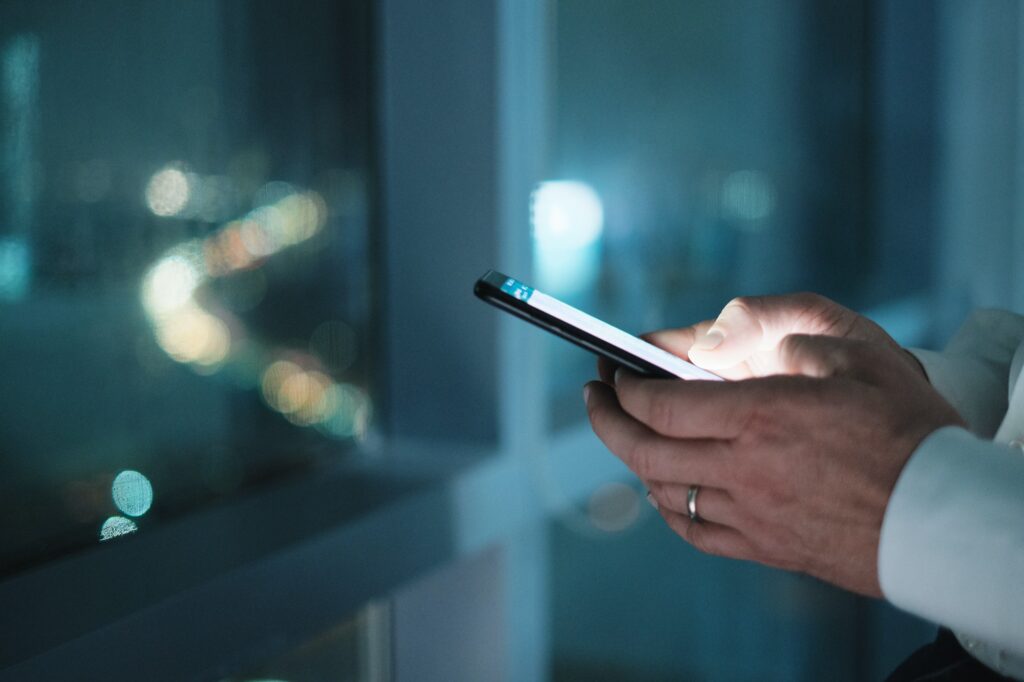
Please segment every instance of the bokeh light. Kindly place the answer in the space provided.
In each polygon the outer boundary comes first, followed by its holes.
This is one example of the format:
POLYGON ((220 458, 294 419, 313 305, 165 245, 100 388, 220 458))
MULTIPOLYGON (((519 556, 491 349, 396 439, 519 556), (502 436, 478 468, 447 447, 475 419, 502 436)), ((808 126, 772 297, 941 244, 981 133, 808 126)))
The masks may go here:
POLYGON ((114 503, 121 512, 129 516, 136 517, 144 515, 151 507, 153 500, 153 487, 145 475, 133 470, 126 470, 119 473, 115 478, 111 487, 111 493, 114 503))
POLYGON ((341 439, 354 437, 361 438, 365 436, 372 413, 372 404, 366 393, 357 386, 345 383, 337 383, 329 388, 325 397, 326 402, 323 419, 319 424, 320 430, 330 436, 341 439))
MULTIPOLYGON (((363 390, 349 384, 337 383, 326 371, 342 372, 356 359, 356 332, 339 320, 319 324, 311 337, 309 353, 270 353, 246 333, 244 325, 225 310, 244 311, 258 305, 267 290, 266 276, 257 270, 265 260, 282 249, 310 240, 326 225, 328 206, 319 192, 299 190, 285 182, 269 182, 256 191, 253 209, 243 217, 228 222, 205 238, 190 240, 171 248, 149 268, 143 280, 141 298, 159 347, 175 361, 191 364, 195 372, 208 375, 228 366, 230 379, 245 387, 256 383, 266 404, 296 426, 317 427, 322 433, 338 438, 364 437, 371 415, 371 401, 363 390), (217 315, 202 307, 195 292, 213 279, 235 275, 221 290, 224 299, 217 315)), ((213 201, 212 195, 230 195, 238 191, 226 178, 185 173, 176 163, 154 175, 146 198, 155 214, 211 219, 219 209, 203 209, 213 201)))
POLYGON ((567 296, 586 290, 595 282, 598 271, 601 239, 603 230, 604 212, 602 202, 594 189, 585 183, 574 181, 549 181, 540 184, 533 194, 531 204, 531 215, 534 245, 534 263, 538 286, 553 294, 567 296))
POLYGON ((261 393, 268 406, 275 410, 283 413, 285 409, 281 393, 284 383, 293 376, 304 371, 296 364, 287 360, 277 360, 269 365, 263 372, 261 383, 261 393))
POLYGON ((158 216, 167 217, 178 215, 187 206, 191 193, 189 180, 184 171, 177 165, 171 165, 158 171, 150 178, 145 191, 145 197, 147 205, 152 213, 158 216))
POLYGON ((640 518, 641 506, 640 495, 636 489, 624 483, 612 482, 604 485, 595 490, 590 497, 587 508, 588 517, 593 526, 603 531, 611 533, 624 531, 633 525, 640 518))
POLYGON ((158 319, 184 306, 191 301, 192 295, 202 280, 199 268, 194 261, 183 254, 174 254, 161 259, 148 271, 143 284, 143 303, 150 316, 158 319))
POLYGON ((100 530, 99 537, 100 541, 106 541, 118 537, 136 532, 138 528, 135 522, 130 519, 119 516, 112 516, 105 520, 100 530))
POLYGON ((215 365, 225 360, 230 350, 231 342, 230 332, 226 324, 219 318, 206 312, 194 304, 190 304, 177 310, 160 321, 156 329, 157 342, 168 355, 179 362, 195 363, 205 366, 215 365))

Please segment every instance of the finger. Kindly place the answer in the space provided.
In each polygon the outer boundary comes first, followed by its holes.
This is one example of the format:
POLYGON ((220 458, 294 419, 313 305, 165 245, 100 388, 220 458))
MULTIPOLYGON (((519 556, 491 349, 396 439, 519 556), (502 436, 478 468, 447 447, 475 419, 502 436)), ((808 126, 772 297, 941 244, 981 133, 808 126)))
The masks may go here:
POLYGON ((756 354, 773 349, 784 336, 791 332, 822 333, 831 323, 832 317, 821 313, 829 302, 813 294, 796 294, 783 296, 742 297, 733 299, 723 309, 707 333, 696 340, 690 352, 690 358, 696 364, 709 370, 724 369, 746 362, 756 354))
POLYGON ((601 380, 607 384, 611 385, 614 380, 614 371, 618 366, 609 359, 602 357, 598 357, 597 363, 598 373, 601 380))
POLYGON ((667 329, 644 333, 640 338, 672 354, 685 360, 689 360, 689 351, 696 339, 702 337, 713 324, 714 320, 707 320, 691 326, 677 329, 667 329))
POLYGON ((867 342, 835 337, 800 334, 793 334, 784 338, 779 345, 780 370, 786 373, 822 378, 837 376, 845 376, 869 381, 878 377, 883 365, 889 364, 883 354, 876 351, 867 342))
MULTIPOLYGON (((700 487, 697 493, 696 501, 697 515, 703 521, 708 521, 733 527, 739 527, 741 514, 729 493, 721 489, 709 487, 700 487)), ((661 482, 655 481, 648 483, 649 492, 657 503, 659 509, 666 508, 680 514, 689 514, 688 506, 690 485, 673 482, 661 482)))
POLYGON ((593 430, 600 440, 634 472, 645 481, 691 482, 695 484, 722 488, 727 470, 723 444, 711 441, 675 441, 661 437, 623 411, 610 387, 598 381, 587 384, 587 408, 593 430))
POLYGON ((765 339, 765 332, 762 322, 763 312, 756 298, 736 298, 727 304, 714 322, 701 337, 697 338, 690 350, 690 358, 698 365, 712 370, 728 368, 741 363, 761 349, 765 339))
POLYGON ((646 379, 621 368, 615 375, 615 392, 622 409, 629 415, 657 433, 671 438, 690 439, 733 439, 745 428, 762 393, 752 381, 733 382, 681 381, 658 379, 646 379))
POLYGON ((753 559, 756 555, 756 551, 752 544, 737 530, 728 526, 708 521, 694 521, 685 515, 662 507, 659 512, 670 528, 687 542, 703 553, 739 559, 753 559))

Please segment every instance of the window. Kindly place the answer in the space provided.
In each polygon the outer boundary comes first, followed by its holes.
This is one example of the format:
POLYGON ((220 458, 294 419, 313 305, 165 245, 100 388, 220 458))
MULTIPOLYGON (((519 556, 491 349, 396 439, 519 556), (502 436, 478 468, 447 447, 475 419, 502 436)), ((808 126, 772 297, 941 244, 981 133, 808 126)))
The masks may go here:
POLYGON ((243 490, 346 457, 372 431, 374 420, 374 244, 370 10, 367 2, 305 2, 300 11, 278 2, 193 1, 166 3, 4 3, 0 8, 0 365, 5 390, 0 398, 0 513, 6 521, 0 572, 10 573, 45 559, 141 529, 243 490))
MULTIPOLYGON (((935 179, 934 26, 904 26, 899 11, 874 3, 644 2, 560 0, 554 4, 555 36, 552 64, 550 183, 542 186, 533 200, 536 285, 634 333, 712 318, 731 297, 813 289, 862 311, 921 292, 931 284, 931 251, 937 234, 932 203, 935 179), (886 42, 886 32, 897 29, 912 39, 886 42)), ((550 388, 554 427, 580 421, 579 386, 594 374, 592 360, 561 342, 548 342, 550 388)))

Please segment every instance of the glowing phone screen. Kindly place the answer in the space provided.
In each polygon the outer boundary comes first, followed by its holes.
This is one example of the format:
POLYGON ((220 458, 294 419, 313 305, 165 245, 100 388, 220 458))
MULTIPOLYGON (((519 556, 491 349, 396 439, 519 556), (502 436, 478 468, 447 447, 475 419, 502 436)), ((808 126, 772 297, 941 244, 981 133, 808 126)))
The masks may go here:
POLYGON ((721 381, 722 378, 638 338, 520 282, 512 278, 507 278, 499 288, 504 292, 529 305, 626 351, 682 379, 712 380, 721 381))

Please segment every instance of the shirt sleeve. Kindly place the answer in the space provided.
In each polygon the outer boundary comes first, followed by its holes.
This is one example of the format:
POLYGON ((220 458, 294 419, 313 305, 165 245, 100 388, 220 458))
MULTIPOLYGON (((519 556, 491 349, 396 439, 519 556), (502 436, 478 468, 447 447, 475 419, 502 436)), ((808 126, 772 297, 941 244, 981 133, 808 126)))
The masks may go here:
POLYGON ((951 404, 967 422, 974 433, 989 437, 994 435, 1007 410, 1011 368, 1017 350, 1024 338, 1024 317, 1003 311, 993 310, 980 310, 975 312, 961 328, 942 353, 914 348, 910 350, 921 363, 931 383, 951 404))
POLYGON ((916 450, 897 481, 884 518, 879 549, 879 579, 883 593, 894 605, 1002 648, 1017 656, 1024 656, 1024 456, 1014 448, 986 440, 958 427, 945 427, 928 436, 916 450))

